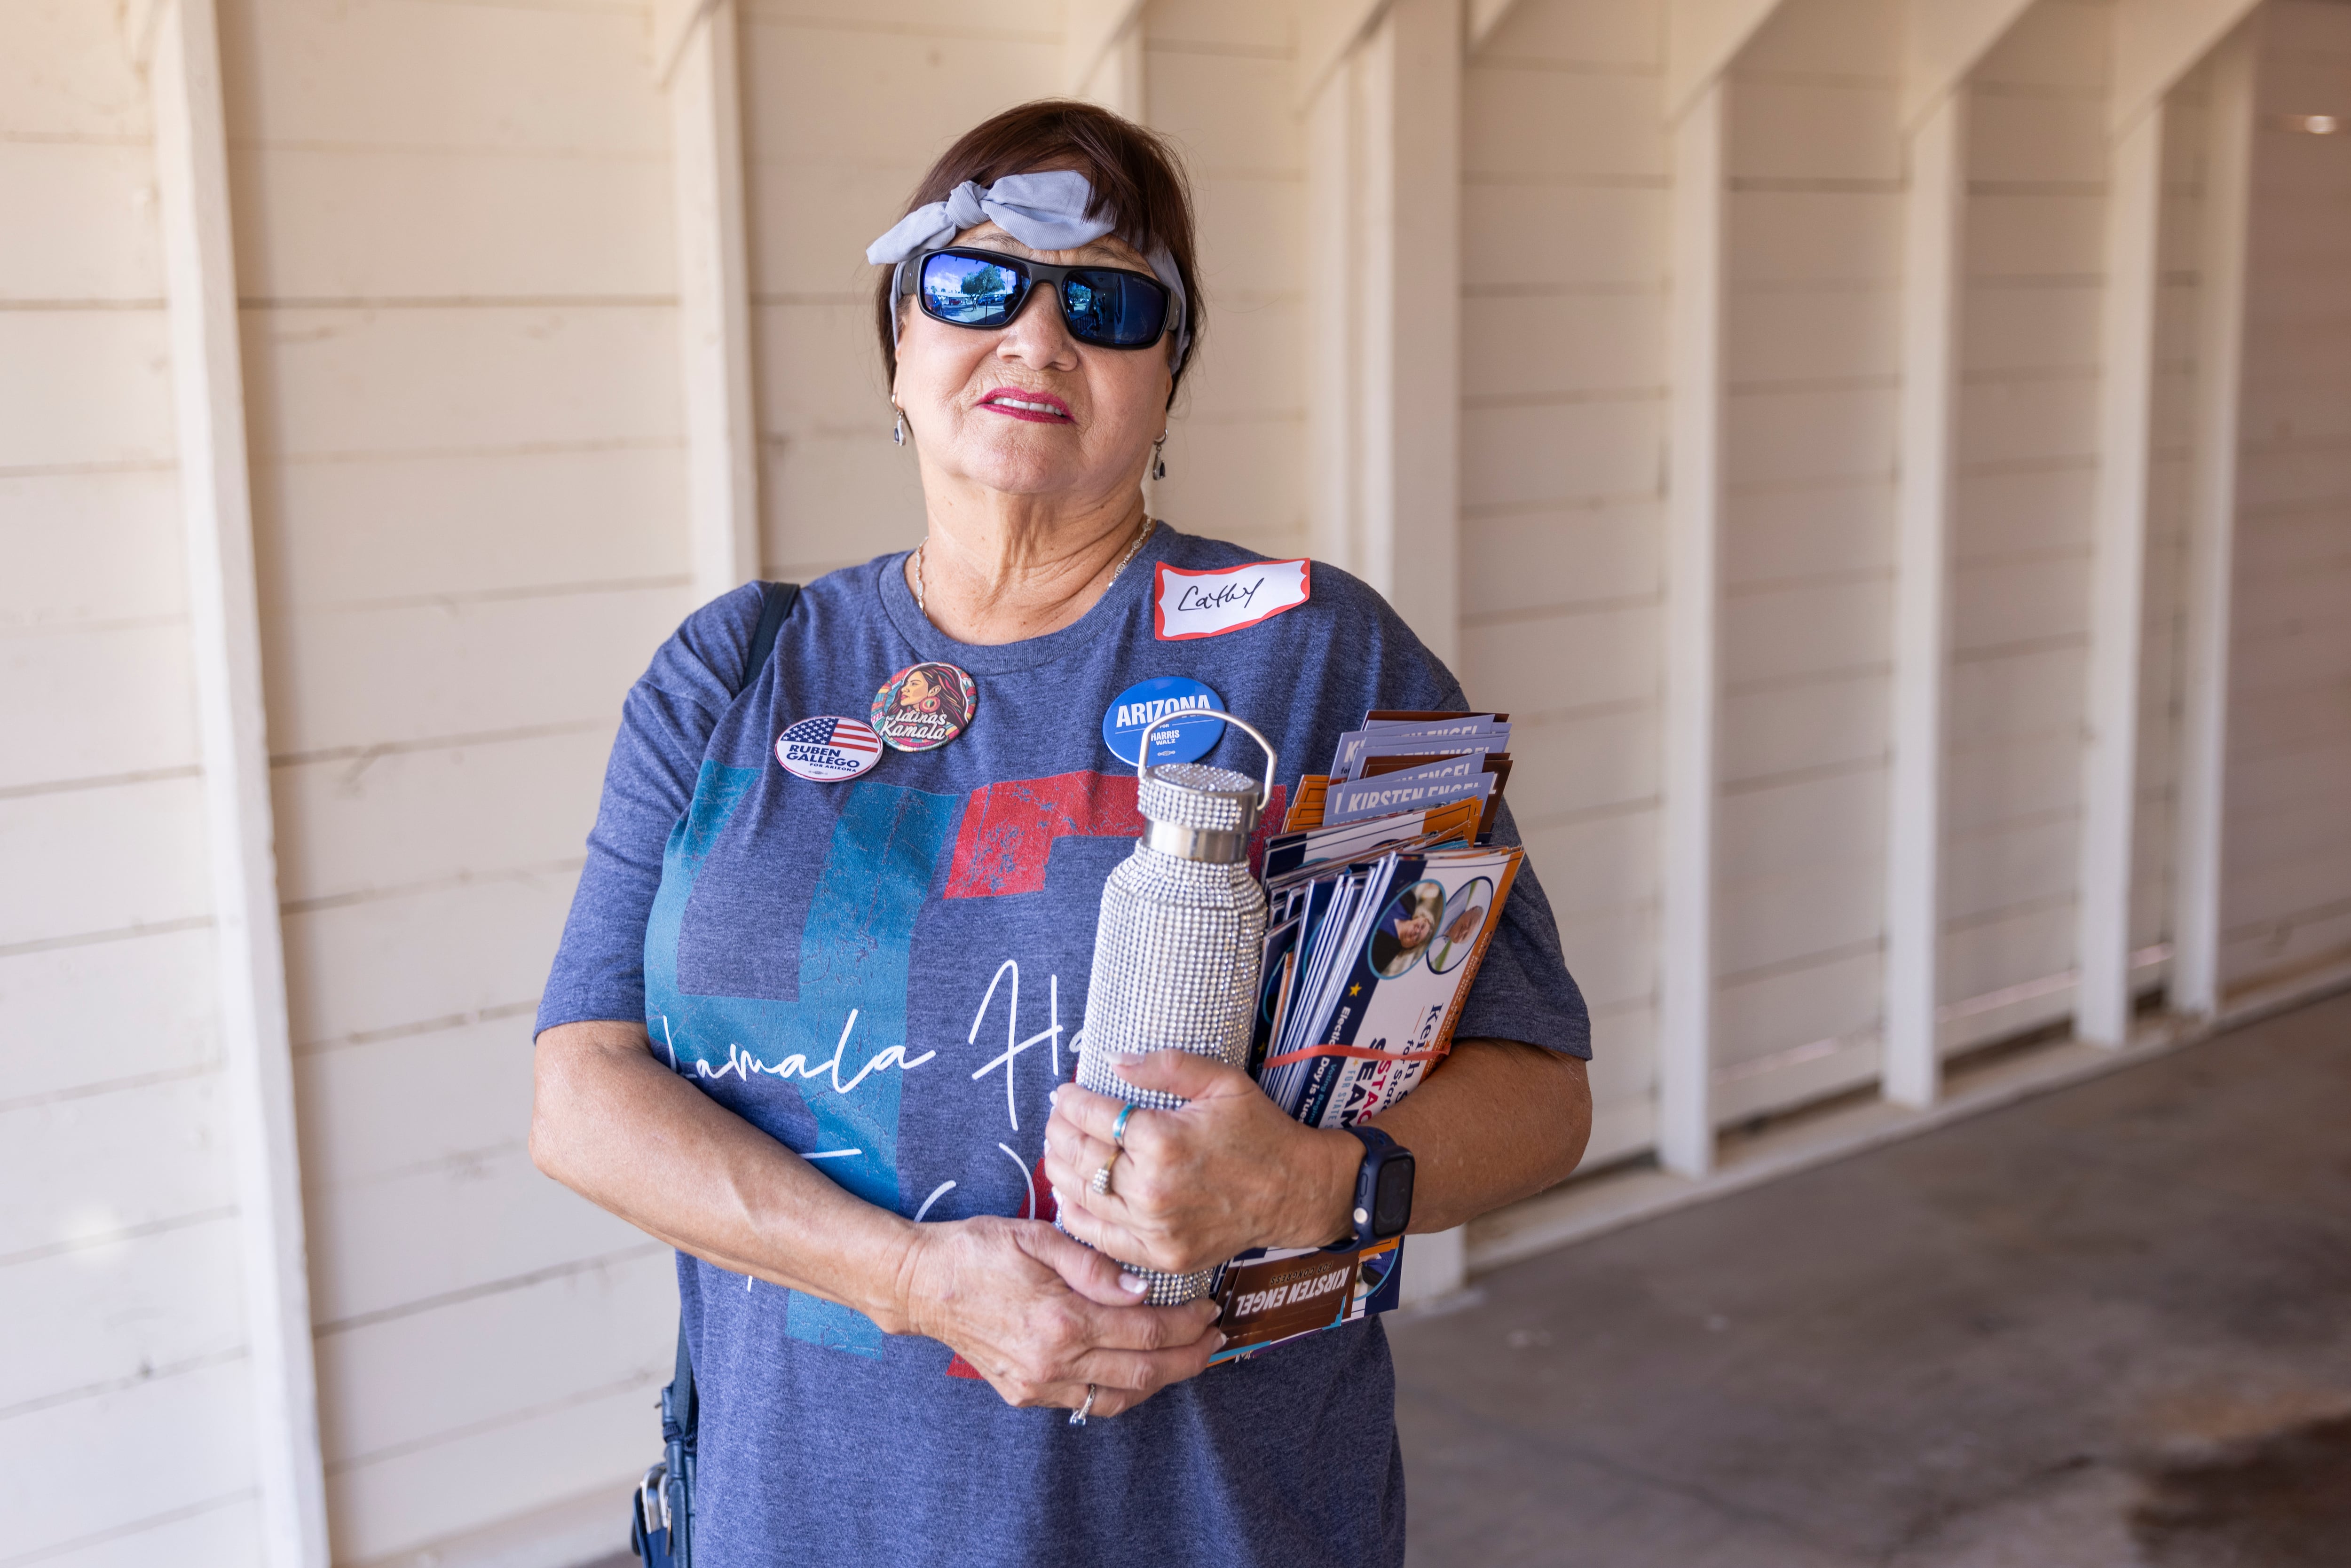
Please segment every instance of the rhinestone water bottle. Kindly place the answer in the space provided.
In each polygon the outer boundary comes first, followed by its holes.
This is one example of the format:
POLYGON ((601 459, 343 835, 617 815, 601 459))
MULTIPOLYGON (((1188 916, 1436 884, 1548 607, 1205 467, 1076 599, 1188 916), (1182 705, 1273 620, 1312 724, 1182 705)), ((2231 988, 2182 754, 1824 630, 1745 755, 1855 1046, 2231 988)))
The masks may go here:
MULTIPOLYGON (((1261 964, 1267 907, 1265 892, 1248 862, 1249 841, 1270 798, 1277 760, 1271 747, 1255 728, 1226 713, 1217 715, 1255 740, 1267 755, 1262 784, 1228 769, 1192 762, 1149 765, 1151 731, 1180 715, 1166 715, 1144 729, 1138 751, 1138 807, 1146 827, 1131 855, 1112 871, 1103 889, 1076 1078, 1081 1087, 1150 1109, 1172 1110, 1186 1103, 1178 1097, 1130 1085, 1118 1078, 1111 1066, 1118 1056, 1176 1047, 1245 1069, 1261 964)), ((1215 1270, 1167 1274, 1126 1266, 1150 1281, 1152 1304, 1176 1305, 1206 1293, 1215 1270)))

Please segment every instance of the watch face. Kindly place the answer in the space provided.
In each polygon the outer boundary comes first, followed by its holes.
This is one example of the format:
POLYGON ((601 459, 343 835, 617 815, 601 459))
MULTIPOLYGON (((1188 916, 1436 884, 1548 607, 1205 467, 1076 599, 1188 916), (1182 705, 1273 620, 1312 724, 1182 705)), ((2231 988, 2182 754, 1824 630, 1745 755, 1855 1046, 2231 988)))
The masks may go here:
POLYGON ((1403 1233, 1410 1221, 1415 1174, 1413 1158, 1407 1154, 1399 1153, 1384 1161, 1376 1176, 1372 1228, 1374 1237, 1384 1239, 1403 1233))

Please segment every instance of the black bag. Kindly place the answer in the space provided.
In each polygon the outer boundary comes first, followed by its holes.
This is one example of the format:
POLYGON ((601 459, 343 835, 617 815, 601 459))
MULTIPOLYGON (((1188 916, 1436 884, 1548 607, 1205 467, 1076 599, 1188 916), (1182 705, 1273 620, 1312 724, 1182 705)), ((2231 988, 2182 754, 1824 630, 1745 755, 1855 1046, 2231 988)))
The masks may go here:
MULTIPOLYGON (((630 1548, 650 1568, 691 1568, 692 1501, 698 1421, 698 1404, 685 1327, 681 1320, 677 1342, 674 1381, 663 1390, 660 1401, 664 1453, 663 1460, 647 1469, 632 1500, 630 1548)), ((741 685, 733 695, 748 687, 771 654, 778 632, 800 592, 797 584, 762 582, 763 608, 745 663, 741 685)))
POLYGON ((665 1458, 647 1470, 632 1498, 631 1548, 651 1568, 690 1568, 691 1505, 698 1411, 689 1349, 682 1322, 678 1339, 674 1382, 664 1389, 660 1402, 665 1458))

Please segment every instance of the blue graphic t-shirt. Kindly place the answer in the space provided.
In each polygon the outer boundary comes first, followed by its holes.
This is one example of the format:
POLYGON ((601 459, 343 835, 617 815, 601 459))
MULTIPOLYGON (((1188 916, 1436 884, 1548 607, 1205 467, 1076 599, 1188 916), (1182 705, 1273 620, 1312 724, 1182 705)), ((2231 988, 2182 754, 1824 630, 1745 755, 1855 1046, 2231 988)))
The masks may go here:
MULTIPOLYGON (((1280 748, 1273 817, 1367 709, 1464 708, 1461 687, 1372 591, 1318 563, 1304 603, 1209 636, 1181 636, 1187 579, 1165 578, 1177 625, 1154 614, 1161 568, 1211 573, 1263 558, 1162 527, 1085 617, 1051 635, 995 647, 955 643, 917 612, 896 554, 808 584, 762 670, 742 670, 760 611, 756 587, 732 592, 689 617, 628 695, 586 866, 537 1023, 644 1019, 655 1056, 862 1198, 921 1221, 1040 1214, 1047 1093, 1073 1074, 1102 884, 1139 833, 1134 775, 1103 743, 1103 712, 1132 685, 1163 675, 1200 681, 1280 748), (771 749, 783 727, 813 716, 867 718, 877 687, 922 660, 958 665, 976 684, 967 731, 935 750, 885 751, 872 770, 842 783, 788 775, 771 749)), ((1071 1428, 1061 1410, 1013 1408, 936 1341, 884 1334, 862 1314, 680 1256, 680 1283, 701 1404, 695 1548, 700 1568, 831 1564, 1394 1564, 1404 1558, 1404 1505, 1387 1344, 1376 1321, 1325 1333, 1204 1374, 1113 1419, 1071 1428)), ((1457 1031, 1588 1056, 1588 1023, 1532 867, 1519 875, 1457 1031)), ((1235 731, 1204 758, 1255 776, 1263 758, 1235 731)), ((1231 624, 1237 611, 1222 602, 1201 624, 1231 624)))

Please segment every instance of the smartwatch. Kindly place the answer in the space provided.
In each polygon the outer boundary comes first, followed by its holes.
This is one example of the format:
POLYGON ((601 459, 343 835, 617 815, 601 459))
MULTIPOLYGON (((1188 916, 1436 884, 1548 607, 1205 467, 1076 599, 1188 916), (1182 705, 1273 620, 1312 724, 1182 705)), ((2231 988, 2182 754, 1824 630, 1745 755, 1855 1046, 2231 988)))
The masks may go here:
POLYGON ((1365 1152, 1358 1172, 1351 1216, 1355 1231, 1352 1240, 1342 1244, 1362 1248, 1403 1235, 1411 1218, 1415 1178, 1415 1156, 1379 1129, 1351 1125, 1342 1129, 1362 1142, 1365 1152))

